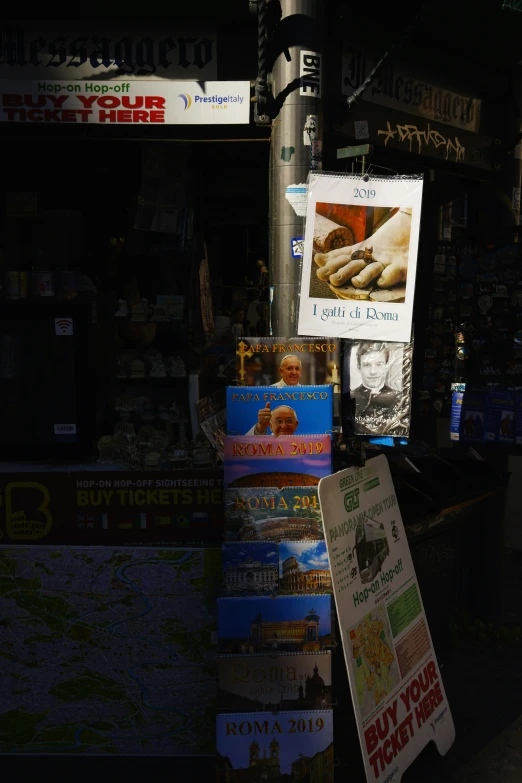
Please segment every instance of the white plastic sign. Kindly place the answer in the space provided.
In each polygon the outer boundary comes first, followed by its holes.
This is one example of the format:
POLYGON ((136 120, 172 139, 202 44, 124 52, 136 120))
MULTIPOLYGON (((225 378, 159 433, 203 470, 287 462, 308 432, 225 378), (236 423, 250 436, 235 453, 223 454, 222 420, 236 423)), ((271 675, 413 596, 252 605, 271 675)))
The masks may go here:
POLYGON ((367 780, 372 782, 400 781, 404 772, 431 739, 443 756, 455 739, 455 730, 439 669, 387 460, 382 455, 368 461, 365 467, 347 469, 319 481, 319 494, 341 635, 367 780))

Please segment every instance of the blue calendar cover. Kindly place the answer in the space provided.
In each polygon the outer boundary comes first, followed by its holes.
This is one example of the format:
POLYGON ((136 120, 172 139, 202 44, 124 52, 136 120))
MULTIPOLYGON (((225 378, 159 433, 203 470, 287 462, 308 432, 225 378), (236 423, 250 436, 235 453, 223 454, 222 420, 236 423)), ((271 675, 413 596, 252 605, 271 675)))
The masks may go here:
POLYGON ((243 436, 270 436, 320 434, 326 434, 332 430, 333 422, 333 385, 323 386, 288 386, 280 388, 247 386, 243 387, 227 387, 227 434, 243 436))

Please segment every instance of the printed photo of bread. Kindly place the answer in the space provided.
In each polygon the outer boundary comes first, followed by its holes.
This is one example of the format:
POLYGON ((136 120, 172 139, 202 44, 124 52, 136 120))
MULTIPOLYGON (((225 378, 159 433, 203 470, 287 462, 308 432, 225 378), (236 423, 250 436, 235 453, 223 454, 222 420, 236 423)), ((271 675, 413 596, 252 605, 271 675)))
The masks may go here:
POLYGON ((313 233, 313 249, 309 296, 315 298, 405 303, 411 229, 412 211, 411 207, 371 207, 317 202, 313 233))

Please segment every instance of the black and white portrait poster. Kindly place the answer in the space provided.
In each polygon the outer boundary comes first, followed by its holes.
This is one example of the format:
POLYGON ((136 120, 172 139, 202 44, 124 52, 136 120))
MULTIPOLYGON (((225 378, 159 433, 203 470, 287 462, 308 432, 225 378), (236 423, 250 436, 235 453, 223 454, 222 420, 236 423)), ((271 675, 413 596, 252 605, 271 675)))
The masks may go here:
POLYGON ((305 238, 301 278, 298 329, 298 335, 318 335, 353 339, 407 341, 411 339, 412 318, 423 184, 422 176, 370 177, 367 181, 359 176, 327 173, 312 171, 308 179, 305 238))
POLYGON ((344 341, 343 392, 342 403, 344 428, 347 432, 359 435, 405 437, 409 436, 411 399, 411 371, 413 344, 378 341, 344 341))

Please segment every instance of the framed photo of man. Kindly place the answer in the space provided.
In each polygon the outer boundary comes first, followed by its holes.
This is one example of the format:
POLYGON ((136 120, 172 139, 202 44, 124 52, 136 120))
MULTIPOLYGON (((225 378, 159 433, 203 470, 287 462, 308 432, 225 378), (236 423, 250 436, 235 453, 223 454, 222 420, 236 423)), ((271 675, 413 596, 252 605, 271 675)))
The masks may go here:
POLYGON ((345 341, 343 365, 343 396, 342 400, 343 424, 345 431, 358 435, 405 437, 409 436, 411 401, 411 374, 412 344, 380 341, 345 341))

